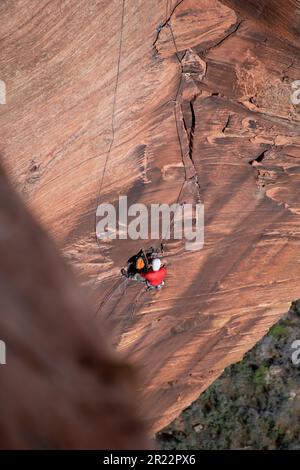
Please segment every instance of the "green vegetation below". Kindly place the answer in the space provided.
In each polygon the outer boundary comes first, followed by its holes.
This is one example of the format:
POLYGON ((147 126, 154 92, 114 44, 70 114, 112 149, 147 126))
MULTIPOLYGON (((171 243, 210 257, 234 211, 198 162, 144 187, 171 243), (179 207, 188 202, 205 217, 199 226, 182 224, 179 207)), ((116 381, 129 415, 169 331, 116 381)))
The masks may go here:
POLYGON ((268 334, 249 352, 245 355, 242 361, 227 368, 221 376, 189 407, 182 412, 180 416, 169 425, 158 433, 156 437, 159 446, 163 449, 276 449, 300 449, 300 365, 293 364, 292 355, 295 351, 292 347, 293 342, 300 339, 300 301, 296 301, 284 318, 271 328, 268 334))

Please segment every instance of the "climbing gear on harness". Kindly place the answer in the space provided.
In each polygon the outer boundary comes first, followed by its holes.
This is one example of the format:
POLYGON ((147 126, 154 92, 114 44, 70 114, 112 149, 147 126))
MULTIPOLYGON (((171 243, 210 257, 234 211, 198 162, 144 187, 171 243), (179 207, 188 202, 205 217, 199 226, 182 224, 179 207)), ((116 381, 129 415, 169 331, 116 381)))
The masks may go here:
POLYGON ((136 262, 136 269, 138 270, 142 270, 145 266, 145 262, 143 258, 144 257, 139 257, 136 262))
POLYGON ((165 283, 163 280, 162 283, 156 286, 152 285, 146 281, 146 287, 147 285, 146 289, 147 291, 156 290, 161 290, 162 288, 165 284, 165 283))

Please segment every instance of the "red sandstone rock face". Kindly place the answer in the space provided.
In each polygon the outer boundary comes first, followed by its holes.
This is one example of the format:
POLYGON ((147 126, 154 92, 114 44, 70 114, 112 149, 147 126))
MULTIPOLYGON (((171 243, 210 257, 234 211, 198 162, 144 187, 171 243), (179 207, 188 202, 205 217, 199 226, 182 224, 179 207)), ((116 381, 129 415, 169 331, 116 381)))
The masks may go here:
MULTIPOLYGON (((219 375, 227 365, 239 359, 268 329, 288 307, 292 299, 299 296, 299 197, 298 193, 300 146, 299 137, 299 107, 291 102, 292 82, 300 79, 299 44, 274 28, 268 32, 251 19, 251 10, 245 18, 216 0, 198 0, 137 2, 132 0, 121 1, 40 2, 38 12, 33 1, 26 0, 26 13, 21 15, 17 1, 1 4, 2 36, 1 78, 8 84, 7 106, 1 108, 1 147, 5 166, 33 212, 56 240, 84 283, 93 288, 97 324, 101 330, 105 324, 113 336, 112 342, 142 370, 144 404, 154 431, 167 424, 219 375), (169 203, 201 200, 205 206, 205 246, 199 252, 186 252, 183 242, 167 241, 165 255, 169 268, 166 288, 159 293, 144 293, 141 287, 119 281, 119 270, 129 256, 140 249, 141 242, 121 240, 95 243, 95 213, 98 202, 117 202, 118 194, 128 194, 129 203, 169 203), (164 25, 157 34, 156 27, 164 25)), ((295 2, 288 9, 296 18, 295 2)))

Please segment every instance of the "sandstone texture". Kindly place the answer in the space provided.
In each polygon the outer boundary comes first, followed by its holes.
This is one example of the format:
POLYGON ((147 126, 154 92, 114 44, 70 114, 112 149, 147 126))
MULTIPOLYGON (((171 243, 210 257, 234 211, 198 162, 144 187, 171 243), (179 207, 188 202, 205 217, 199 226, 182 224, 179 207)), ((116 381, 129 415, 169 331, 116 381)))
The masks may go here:
POLYGON ((7 104, 0 107, 0 151, 5 169, 30 210, 55 241, 82 284, 92 292, 93 314, 83 313, 82 320, 100 332, 106 329, 111 336, 111 344, 141 371, 143 379, 140 385, 143 406, 153 433, 167 425, 222 373, 225 367, 241 359, 285 312, 293 299, 299 297, 300 129, 299 105, 292 103, 293 82, 300 79, 299 43, 297 33, 299 1, 261 3, 265 5, 257 19, 255 1, 247 12, 240 1, 221 3, 216 0, 146 1, 129 0, 53 1, 14 0, 1 2, 1 48, 0 71, 7 88, 7 104), (143 287, 120 279, 120 267, 142 246, 159 245, 161 240, 96 240, 97 206, 105 201, 117 204, 119 195, 128 195, 128 204, 203 202, 205 209, 205 242, 202 251, 186 251, 184 241, 164 240, 168 275, 165 288, 160 293, 144 292, 143 287), (278 12, 269 23, 268 8, 278 12))

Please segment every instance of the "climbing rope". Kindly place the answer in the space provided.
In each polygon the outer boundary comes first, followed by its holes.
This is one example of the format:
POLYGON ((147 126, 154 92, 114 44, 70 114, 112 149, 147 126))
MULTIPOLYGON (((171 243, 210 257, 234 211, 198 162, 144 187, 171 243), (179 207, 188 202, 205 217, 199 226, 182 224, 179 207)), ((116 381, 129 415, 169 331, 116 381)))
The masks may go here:
POLYGON ((158 27, 156 29, 156 34, 155 38, 153 42, 153 45, 154 47, 159 37, 161 31, 169 22, 173 14, 177 8, 184 0, 179 0, 172 9, 170 13, 169 12, 169 4, 168 0, 166 2, 166 18, 163 23, 160 23, 158 27))
MULTIPOLYGON (((175 49, 175 53, 178 61, 180 65, 181 71, 180 78, 176 92, 175 97, 173 101, 175 102, 174 112, 176 127, 177 136, 179 144, 182 162, 184 167, 185 177, 180 189, 178 196, 176 200, 176 205, 178 204, 181 196, 182 191, 187 179, 186 169, 184 163, 184 154, 180 137, 180 134, 178 126, 178 118, 176 108, 177 101, 181 87, 182 83, 183 75, 183 69, 179 54, 179 51, 176 42, 171 24, 169 22, 171 17, 173 13, 177 7, 183 0, 180 0, 173 9, 171 15, 168 17, 168 0, 167 0, 166 7, 166 19, 165 23, 161 26, 157 36, 154 45, 158 38, 161 28, 165 26, 168 26, 171 32, 172 39, 175 49)), ((138 293, 133 305, 133 307, 128 324, 132 319, 136 309, 141 296, 145 291, 141 289, 138 293)), ((176 211, 174 211, 172 218, 170 221, 165 234, 160 238, 160 245, 162 246, 163 239, 165 240, 170 228, 170 227, 174 220, 176 211)))
POLYGON ((165 17, 166 17, 165 21, 166 23, 168 19, 169 9, 169 0, 166 0, 166 12, 165 17))
MULTIPOLYGON (((112 114, 112 137, 106 157, 105 163, 98 194, 97 203, 97 207, 98 207, 106 170, 106 168, 114 141, 115 135, 115 112, 119 78, 121 57, 123 33, 124 21, 125 0, 123 0, 122 5, 121 31, 120 35, 119 50, 117 68, 117 74, 114 95, 112 114)), ((173 101, 177 104, 177 100, 181 88, 183 76, 183 71, 178 49, 171 24, 169 22, 174 11, 183 0, 180 0, 173 8, 169 15, 169 0, 166 0, 166 14, 165 12, 166 19, 157 29, 157 33, 153 45, 157 42, 161 29, 167 26, 170 30, 175 50, 176 56, 181 68, 180 78, 176 92, 175 97, 173 101)), ((98 307, 96 313, 96 317, 103 307, 110 299, 116 287, 119 288, 120 279, 118 280, 106 295, 98 307)), ((177 136, 180 148, 181 157, 183 164, 184 164, 184 155, 178 125, 178 118, 175 104, 174 112, 177 136)), ((131 313, 130 318, 131 320, 137 306, 137 303, 142 293, 141 289, 137 295, 133 305, 133 310, 131 313)), ((160 245, 165 240, 171 225, 173 223, 175 216, 175 212, 170 222, 165 235, 160 238, 160 245)), ((176 202, 178 204, 184 186, 186 182, 186 169, 184 165, 185 179, 181 186, 176 202)), ((95 233, 98 246, 100 246, 99 241, 97 237, 97 233, 95 233)), ((97 218, 95 214, 95 227, 97 218)), ((126 290, 127 285, 126 283, 125 288, 126 290)))
MULTIPOLYGON (((175 104, 174 109, 174 113, 176 128, 177 137, 179 144, 181 157, 184 169, 184 174, 185 176, 175 203, 177 205, 180 199, 182 191, 187 180, 187 176, 186 169, 184 163, 184 154, 181 141, 179 129, 178 125, 177 106, 177 101, 181 87, 182 83, 183 75, 183 69, 180 57, 178 48, 176 42, 172 26, 169 22, 169 19, 165 24, 169 29, 171 33, 172 39, 173 45, 174 43, 175 53, 176 57, 180 65, 181 71, 179 83, 176 92, 174 100, 173 100, 175 104)), ((175 211, 164 235, 162 234, 160 241, 161 244, 165 240, 170 228, 174 221, 176 211, 175 211)), ((173 8, 176 9, 180 2, 173 8)))
MULTIPOLYGON (((119 40, 118 54, 117 65, 116 78, 113 96, 113 101, 111 119, 111 131, 112 133, 110 143, 106 155, 104 165, 100 182, 98 190, 96 206, 95 215, 95 236, 98 247, 100 248, 100 244, 97 235, 97 209, 99 205, 107 167, 112 148, 115 140, 115 115, 117 99, 117 95, 119 83, 120 70, 121 58, 123 39, 124 21, 125 13, 125 0, 122 0, 121 25, 119 40)), ((104 298, 101 302, 95 313, 96 317, 106 302, 109 298, 113 289, 104 298)), ((114 283, 113 287, 114 289, 115 285, 114 283)))
POLYGON ((125 285, 125 287, 124 292, 125 292, 127 285, 128 278, 123 277, 122 278, 117 280, 113 285, 111 289, 109 290, 100 303, 95 313, 95 317, 97 317, 99 313, 114 293, 118 291, 118 289, 124 285, 125 285))
POLYGON ((116 78, 113 97, 113 102, 111 118, 111 127, 112 135, 108 150, 106 156, 104 166, 98 191, 96 208, 95 215, 95 235, 98 246, 100 247, 99 241, 97 235, 97 208, 98 208, 102 190, 104 181, 104 177, 106 172, 107 166, 115 138, 115 114, 117 98, 118 87, 119 83, 120 69, 121 57, 123 38, 124 22, 125 4, 125 0, 122 0, 121 26, 118 52, 117 69, 116 78))

